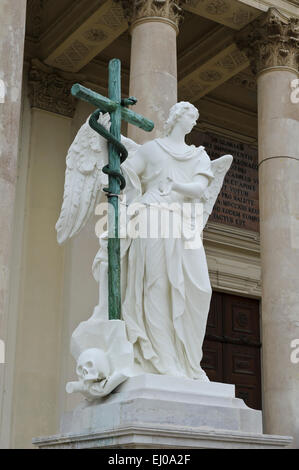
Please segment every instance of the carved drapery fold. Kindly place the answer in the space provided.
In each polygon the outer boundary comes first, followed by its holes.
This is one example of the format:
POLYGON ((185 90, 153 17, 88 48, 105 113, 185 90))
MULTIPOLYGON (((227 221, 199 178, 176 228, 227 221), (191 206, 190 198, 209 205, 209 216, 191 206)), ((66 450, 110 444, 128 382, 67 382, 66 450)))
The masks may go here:
POLYGON ((181 17, 182 11, 180 5, 184 2, 181 0, 114 0, 122 4, 127 20, 131 23, 141 18, 152 17, 160 17, 168 19, 172 21, 178 25, 181 17))
POLYGON ((29 86, 29 95, 31 106, 69 117, 73 117, 76 105, 76 99, 71 94, 71 87, 78 79, 78 77, 73 77, 66 73, 48 66, 44 64, 37 59, 33 59, 31 65, 29 72, 29 78, 28 82, 29 86))
POLYGON ((298 70, 299 58, 299 19, 295 18, 287 18, 274 8, 270 8, 267 13, 263 15, 236 34, 236 42, 239 48, 246 53, 251 63, 251 68, 254 73, 258 73, 268 68, 280 66, 290 67, 294 69, 298 70))

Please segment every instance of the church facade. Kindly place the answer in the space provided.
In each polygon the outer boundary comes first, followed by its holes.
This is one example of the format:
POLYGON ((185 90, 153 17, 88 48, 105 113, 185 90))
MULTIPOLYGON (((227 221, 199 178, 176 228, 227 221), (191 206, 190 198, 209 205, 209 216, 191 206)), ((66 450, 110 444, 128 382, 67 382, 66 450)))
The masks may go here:
MULTIPOLYGON (((74 408, 80 398, 66 395, 65 384, 74 377, 75 365, 69 351, 70 335, 79 322, 89 318, 97 301, 98 287, 92 276, 91 265, 98 248, 94 216, 81 233, 65 245, 58 246, 55 229, 62 202, 66 153, 78 130, 94 108, 71 97, 70 88, 76 82, 107 96, 109 59, 116 57, 122 61, 122 95, 139 98, 133 110, 156 122, 150 138, 160 137, 170 108, 176 101, 191 101, 201 115, 187 143, 204 146, 211 159, 228 153, 235 157, 203 236, 213 293, 204 346, 202 366, 212 381, 236 384, 236 394, 250 407, 262 410, 264 433, 293 437, 293 447, 299 447, 299 223, 298 185, 299 171, 299 0, 75 0, 4 0, 1 5, 0 60, 0 264, 0 448, 30 448, 32 438, 58 433, 61 415, 74 408)), ((122 132, 140 144, 150 137, 139 128, 124 125, 122 132)))

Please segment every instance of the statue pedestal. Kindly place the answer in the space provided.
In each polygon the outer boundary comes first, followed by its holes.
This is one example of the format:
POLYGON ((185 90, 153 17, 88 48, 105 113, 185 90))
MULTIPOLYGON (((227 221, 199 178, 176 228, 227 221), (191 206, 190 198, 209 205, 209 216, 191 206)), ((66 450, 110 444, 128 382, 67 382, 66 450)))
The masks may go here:
POLYGON ((150 448, 154 449, 163 448, 282 448, 291 443, 292 438, 262 434, 262 417, 261 412, 247 407, 241 399, 235 398, 235 389, 234 385, 211 382, 203 383, 198 381, 158 375, 148 374, 130 378, 107 397, 91 403, 85 400, 72 412, 63 416, 60 435, 35 439, 34 444, 40 448, 132 448, 139 449, 150 448))

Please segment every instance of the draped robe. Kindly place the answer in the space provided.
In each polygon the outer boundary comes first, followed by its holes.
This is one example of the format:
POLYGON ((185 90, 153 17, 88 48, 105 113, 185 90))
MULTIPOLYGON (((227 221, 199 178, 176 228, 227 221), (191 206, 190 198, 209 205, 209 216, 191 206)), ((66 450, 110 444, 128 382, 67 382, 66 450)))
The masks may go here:
MULTIPOLYGON (((185 238, 163 238, 135 238, 122 241, 122 290, 123 294, 122 317, 126 324, 128 339, 134 346, 135 361, 139 371, 208 380, 200 365, 202 357, 202 345, 204 338, 211 296, 211 290, 205 253, 202 245, 195 249, 187 249, 185 238)), ((179 183, 191 183, 196 175, 204 175, 210 183, 213 178, 210 160, 203 147, 190 146, 182 155, 175 153, 157 138, 154 146, 162 160, 161 164, 157 163, 156 168, 146 169, 141 176, 142 192, 138 199, 139 203, 148 205, 153 204, 177 203, 181 205, 192 200, 173 190, 168 196, 162 196, 159 190, 159 182, 169 177, 179 183)), ((123 166, 128 182, 128 192, 130 187, 136 187, 141 184, 128 159, 123 166)))

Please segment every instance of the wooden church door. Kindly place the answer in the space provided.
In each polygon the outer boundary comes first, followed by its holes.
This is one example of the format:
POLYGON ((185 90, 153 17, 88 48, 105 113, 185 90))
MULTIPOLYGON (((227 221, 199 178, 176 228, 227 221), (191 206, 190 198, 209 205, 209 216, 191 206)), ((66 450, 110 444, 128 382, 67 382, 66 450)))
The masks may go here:
POLYGON ((258 300, 215 292, 213 292, 203 350, 203 359, 201 364, 211 381, 228 383, 236 385, 236 397, 242 398, 249 407, 261 410, 261 382, 260 349, 259 304, 258 300))

